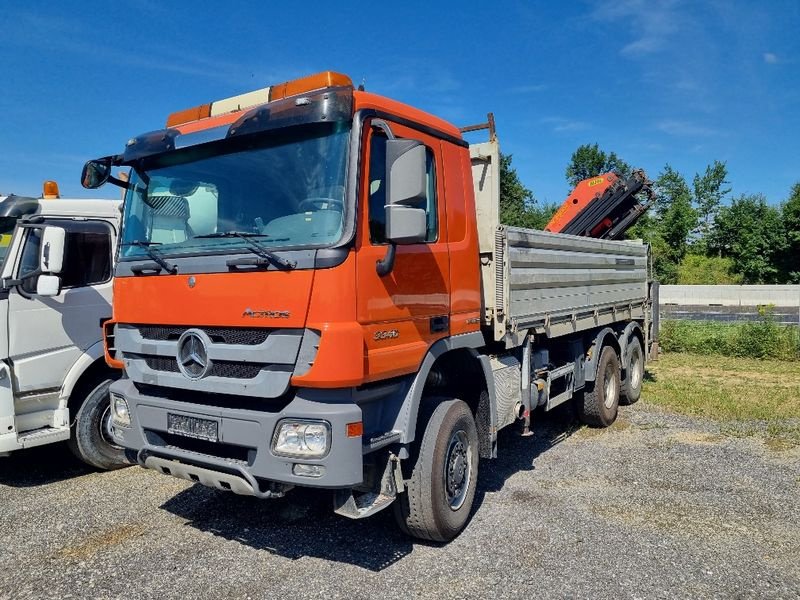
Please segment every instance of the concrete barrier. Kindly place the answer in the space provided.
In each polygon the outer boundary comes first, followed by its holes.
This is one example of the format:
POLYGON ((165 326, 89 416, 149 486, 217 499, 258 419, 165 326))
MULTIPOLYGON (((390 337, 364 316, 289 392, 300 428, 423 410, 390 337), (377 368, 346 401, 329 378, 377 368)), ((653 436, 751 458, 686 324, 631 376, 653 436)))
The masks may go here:
POLYGON ((779 307, 800 307, 800 285, 660 285, 660 305, 697 306, 747 306, 772 305, 779 307))

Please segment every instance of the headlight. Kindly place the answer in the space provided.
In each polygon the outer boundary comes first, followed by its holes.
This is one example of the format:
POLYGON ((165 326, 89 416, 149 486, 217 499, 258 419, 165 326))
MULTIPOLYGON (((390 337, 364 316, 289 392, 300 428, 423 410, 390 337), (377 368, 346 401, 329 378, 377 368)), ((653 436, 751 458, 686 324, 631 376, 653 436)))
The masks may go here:
POLYGON ((126 399, 115 394, 111 394, 110 399, 112 415, 112 421, 115 427, 130 427, 131 422, 129 409, 126 399))
POLYGON ((273 440, 272 449, 275 454, 286 456, 310 458, 320 458, 326 455, 329 449, 330 431, 329 425, 324 422, 297 421, 285 420, 279 423, 273 440))

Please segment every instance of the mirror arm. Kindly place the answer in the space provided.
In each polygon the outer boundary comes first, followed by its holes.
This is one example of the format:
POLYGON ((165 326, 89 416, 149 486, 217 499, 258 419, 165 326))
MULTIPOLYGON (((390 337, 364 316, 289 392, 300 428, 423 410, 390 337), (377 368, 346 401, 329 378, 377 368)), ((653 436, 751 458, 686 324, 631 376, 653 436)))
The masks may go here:
POLYGON ((38 276, 44 274, 40 268, 27 274, 23 277, 19 279, 15 279, 9 278, 2 279, 2 289, 10 289, 17 286, 22 285, 26 281, 30 279, 38 276))
POLYGON ((133 185, 129 182, 122 180, 110 175, 108 179, 108 182, 114 185, 128 190, 133 189, 133 185))
POLYGON ((385 121, 381 119, 374 119, 370 122, 370 126, 374 128, 379 129, 384 132, 388 139, 393 141, 396 137, 391 129, 390 125, 385 121))
POLYGON ((387 249, 387 251, 383 259, 376 261, 376 268, 377 274, 381 277, 388 275, 393 269, 396 252, 396 243, 390 243, 387 249))
POLYGON ((18 279, 6 278, 2 280, 2 289, 8 290, 20 285, 24 282, 24 279, 18 279))

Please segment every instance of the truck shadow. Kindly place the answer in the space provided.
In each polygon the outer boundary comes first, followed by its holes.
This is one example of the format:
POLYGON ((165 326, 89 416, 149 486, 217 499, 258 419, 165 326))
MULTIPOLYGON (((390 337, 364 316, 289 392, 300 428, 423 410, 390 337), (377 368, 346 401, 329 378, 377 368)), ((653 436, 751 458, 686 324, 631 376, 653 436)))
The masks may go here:
MULTIPOLYGON (((294 560, 308 556, 345 563, 378 572, 400 561, 411 553, 417 544, 436 548, 443 545, 413 540, 401 533, 394 523, 391 507, 368 519, 357 521, 346 519, 333 513, 330 493, 297 488, 281 500, 261 501, 196 485, 178 494, 163 504, 161 508, 186 520, 186 525, 217 536, 294 560)), ((546 414, 536 414, 536 434, 526 438, 513 431, 505 431, 500 435, 498 460, 482 462, 473 512, 478 511, 487 494, 500 491, 508 478, 517 472, 535 469, 536 458, 545 451, 569 437, 576 429, 573 414, 569 407, 546 414)))
POLYGON ((7 457, 0 458, 0 484, 19 488, 32 487, 54 483, 94 472, 92 468, 76 459, 65 443, 57 443, 28 449, 15 451, 7 457))

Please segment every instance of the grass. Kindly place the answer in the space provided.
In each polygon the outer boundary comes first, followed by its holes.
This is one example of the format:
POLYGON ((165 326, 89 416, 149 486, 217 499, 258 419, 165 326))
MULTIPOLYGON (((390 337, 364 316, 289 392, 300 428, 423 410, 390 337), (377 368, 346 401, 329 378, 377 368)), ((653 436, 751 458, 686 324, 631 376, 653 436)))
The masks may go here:
POLYGON ((800 328, 793 326, 784 326, 777 324, 769 311, 764 311, 760 320, 756 322, 735 323, 671 320, 663 321, 660 333, 661 348, 668 352, 686 352, 694 354, 726 356, 745 358, 769 358, 790 361, 800 360, 800 328))
POLYGON ((722 433, 734 436, 763 435, 769 448, 781 449, 800 445, 800 368, 796 362, 680 353, 663 353, 658 361, 649 363, 643 394, 644 401, 679 413, 711 419, 722 422, 722 433))

